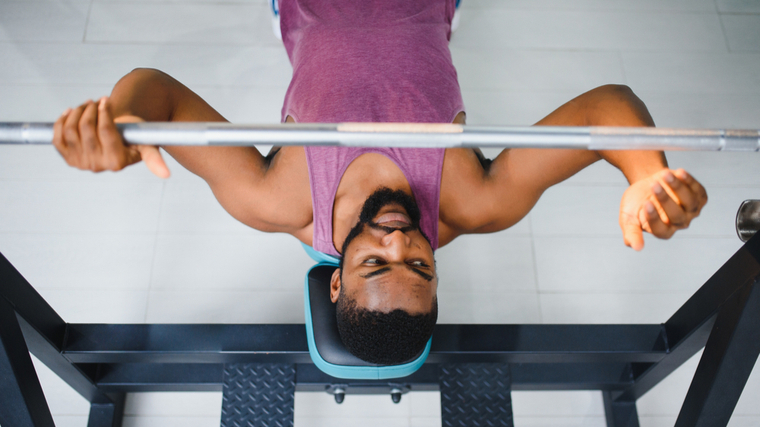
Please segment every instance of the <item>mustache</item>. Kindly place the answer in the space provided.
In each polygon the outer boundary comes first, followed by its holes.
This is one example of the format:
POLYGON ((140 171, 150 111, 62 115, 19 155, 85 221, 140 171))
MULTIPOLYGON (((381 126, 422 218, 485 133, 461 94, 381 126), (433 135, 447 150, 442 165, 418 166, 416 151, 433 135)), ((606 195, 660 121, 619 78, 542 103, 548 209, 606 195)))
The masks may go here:
POLYGON ((413 231, 420 228, 412 225, 401 227, 390 227, 381 225, 370 221, 370 222, 365 223, 371 228, 384 231, 388 234, 392 233, 396 231, 400 231, 405 234, 408 232, 413 231))

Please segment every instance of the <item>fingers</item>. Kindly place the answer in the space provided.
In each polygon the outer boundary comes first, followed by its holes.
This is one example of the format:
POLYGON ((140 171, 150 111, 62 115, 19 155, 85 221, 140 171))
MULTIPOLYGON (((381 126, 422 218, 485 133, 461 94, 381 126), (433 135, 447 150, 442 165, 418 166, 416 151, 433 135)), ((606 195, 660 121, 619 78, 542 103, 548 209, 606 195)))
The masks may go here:
MULTIPOLYGON (((138 148, 125 145, 123 140, 110 111, 109 100, 104 97, 97 103, 89 101, 72 110, 68 110, 55 122, 53 143, 69 165, 84 170, 99 172, 106 170, 117 171, 129 165, 140 161, 142 156, 141 152, 138 148)), ((157 149, 153 146, 153 151, 148 150, 146 155, 152 159, 149 168, 160 177, 168 177, 169 173, 167 168, 157 149)), ((133 121, 141 121, 136 116, 133 121)))
POLYGON ((66 144, 62 134, 63 130, 63 127, 67 117, 72 110, 69 108, 63 112, 61 116, 58 118, 54 124, 54 131, 53 144, 60 154, 66 159, 69 151, 67 144, 66 144))
POLYGON ((671 195, 661 183, 656 182, 652 184, 652 190, 660 208, 659 210, 662 222, 676 227, 685 228, 688 224, 688 218, 684 209, 674 195, 671 195))
POLYGON ((102 151, 96 128, 98 119, 98 112, 96 104, 89 100, 84 106, 84 110, 79 121, 78 125, 81 148, 81 159, 82 163, 85 168, 99 173, 103 168, 99 161, 102 151))
POLYGON ((661 181, 657 181, 651 185, 656 201, 656 205, 662 222, 678 229, 687 228, 694 217, 698 216, 707 199, 707 195, 703 186, 682 169, 674 171, 666 170, 660 176, 661 181))
POLYGON ((678 179, 685 183, 692 192, 696 197, 697 207, 694 213, 698 214, 702 207, 706 204, 708 197, 705 188, 695 179, 688 173, 683 169, 679 169, 674 172, 678 179))
POLYGON ((97 136, 102 150, 102 165, 106 170, 115 171, 121 170, 126 165, 139 161, 139 153, 126 147, 111 116, 107 97, 102 97, 98 104, 97 136))
POLYGON ((158 148, 159 147, 143 145, 135 147, 139 152, 142 159, 150 171, 157 176, 164 179, 169 178, 170 172, 163 159, 158 148))
POLYGON ((677 227, 663 221, 660 213, 652 201, 646 201, 643 206, 643 208, 640 212, 640 219, 642 224, 642 228, 658 238, 665 239, 669 239, 677 231, 677 227))
POLYGON ((629 247, 637 251, 643 250, 644 245, 643 232, 641 222, 635 218, 623 218, 621 215, 621 226, 623 233, 624 243, 629 247))
POLYGON ((65 144, 68 148, 69 155, 67 158, 67 162, 72 166, 83 169, 81 147, 82 147, 79 134, 79 121, 86 105, 80 105, 80 106, 70 111, 64 122, 62 130, 62 135, 65 144))

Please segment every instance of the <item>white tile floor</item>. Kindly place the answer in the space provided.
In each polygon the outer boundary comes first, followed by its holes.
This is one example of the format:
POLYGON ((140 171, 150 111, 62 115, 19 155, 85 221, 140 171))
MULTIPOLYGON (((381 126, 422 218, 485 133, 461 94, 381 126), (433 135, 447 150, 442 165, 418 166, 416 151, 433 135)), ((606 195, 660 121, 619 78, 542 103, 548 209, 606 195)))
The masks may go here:
MULTIPOLYGON (((205 184, 169 160, 174 177, 162 183, 138 165, 118 174, 93 175, 68 169, 50 147, 0 147, 0 252, 10 259, 62 316, 70 322, 303 322, 299 276, 310 263, 293 238, 256 233, 235 222, 218 206, 205 184)), ((603 83, 629 84, 648 105, 658 125, 669 127, 760 127, 760 1, 749 0, 464 0, 462 25, 450 43, 471 124, 526 125, 536 121, 570 98, 603 83)), ((668 155, 672 166, 687 168, 706 185, 711 200, 693 227, 666 243, 648 239, 645 251, 639 254, 623 247, 617 224, 617 207, 625 180, 611 167, 597 164, 546 193, 529 217, 511 229, 495 235, 466 237, 439 251, 441 322, 504 323, 655 323, 664 321, 739 245, 731 224, 740 200, 760 197, 760 155, 676 153, 668 155)), ((53 121, 64 108, 108 93, 117 79, 135 67, 157 67, 195 89, 231 121, 276 123, 291 72, 282 44, 273 37, 264 0, 1 0, 0 5, 0 121, 53 121)), ((387 397, 350 396, 338 407, 327 394, 297 394, 296 426, 438 426, 440 406, 437 393, 412 393, 394 406, 387 397)), ((221 393, 130 394, 125 427, 218 426, 221 393)), ((605 426, 601 396, 595 392, 517 392, 512 395, 517 426, 605 426)), ((642 426, 672 426, 698 361, 696 357, 638 402, 642 426)), ((85 427, 89 405, 41 364, 36 365, 58 427, 85 427)), ((760 374, 754 373, 730 423, 735 427, 760 425, 760 374)))

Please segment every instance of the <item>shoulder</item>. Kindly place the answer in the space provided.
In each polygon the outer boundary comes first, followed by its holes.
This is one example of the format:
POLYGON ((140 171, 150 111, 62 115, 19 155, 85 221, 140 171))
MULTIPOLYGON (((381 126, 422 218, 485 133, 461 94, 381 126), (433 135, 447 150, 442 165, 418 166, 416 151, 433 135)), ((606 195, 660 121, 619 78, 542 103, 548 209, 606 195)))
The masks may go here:
POLYGON ((541 195, 543 187, 535 185, 531 177, 536 173, 525 173, 526 159, 534 155, 525 156, 518 150, 505 150, 491 163, 486 162, 482 163, 475 151, 463 149, 447 149, 441 183, 441 195, 439 211, 439 240, 441 246, 462 234, 487 233, 500 231, 510 227, 520 221, 530 210, 541 195))
POLYGON ((312 206, 309 176, 303 147, 284 147, 268 158, 264 173, 257 179, 253 177, 241 180, 234 185, 219 189, 212 187, 216 196, 231 215, 243 223, 255 229, 265 232, 282 232, 290 234, 307 244, 311 244, 312 206))
POLYGON ((486 194, 487 188, 487 172, 475 151, 471 149, 446 149, 442 172, 439 211, 439 241, 441 247, 461 234, 466 234, 477 228, 485 221, 483 208, 488 204, 490 197, 486 194))

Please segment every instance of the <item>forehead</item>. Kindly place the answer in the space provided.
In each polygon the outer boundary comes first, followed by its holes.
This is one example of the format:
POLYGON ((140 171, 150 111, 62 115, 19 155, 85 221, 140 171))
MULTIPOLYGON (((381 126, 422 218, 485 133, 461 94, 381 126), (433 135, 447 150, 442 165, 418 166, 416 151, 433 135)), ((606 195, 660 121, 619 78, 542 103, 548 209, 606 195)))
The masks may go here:
POLYGON ((352 274, 345 278, 343 285, 344 289, 359 306, 372 310, 387 312, 397 309, 402 309, 411 313, 425 313, 429 311, 435 294, 436 286, 436 278, 429 281, 406 269, 398 267, 382 275, 366 279, 357 274, 352 274))

